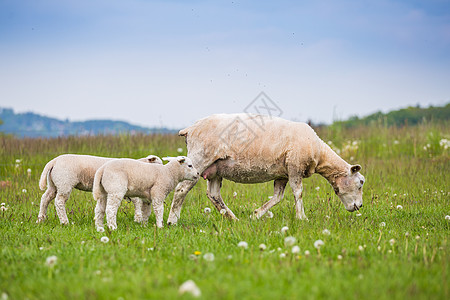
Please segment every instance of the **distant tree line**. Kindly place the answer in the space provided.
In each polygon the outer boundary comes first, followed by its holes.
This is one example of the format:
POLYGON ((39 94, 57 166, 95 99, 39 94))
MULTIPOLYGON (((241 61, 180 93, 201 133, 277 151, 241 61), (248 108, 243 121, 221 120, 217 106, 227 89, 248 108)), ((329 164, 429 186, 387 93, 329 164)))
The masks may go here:
POLYGON ((413 107, 409 107, 402 109, 388 112, 387 114, 380 111, 362 118, 354 116, 345 121, 337 121, 333 124, 345 126, 347 128, 362 126, 367 126, 381 124, 385 126, 395 126, 399 127, 406 126, 412 126, 427 122, 446 122, 450 120, 450 102, 444 106, 438 107, 431 106, 427 108, 422 108, 419 106, 413 107))

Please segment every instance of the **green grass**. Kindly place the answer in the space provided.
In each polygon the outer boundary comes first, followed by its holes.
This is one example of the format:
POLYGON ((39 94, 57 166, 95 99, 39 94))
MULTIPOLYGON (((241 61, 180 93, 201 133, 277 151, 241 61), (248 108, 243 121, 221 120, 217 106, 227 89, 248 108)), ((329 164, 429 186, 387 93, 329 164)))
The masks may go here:
MULTIPOLYGON (((205 207, 214 208, 205 195, 206 185, 203 180, 188 194, 177 226, 155 229, 153 214, 147 227, 133 222, 133 205, 124 201, 119 211, 117 232, 96 232, 93 219, 95 204, 91 194, 74 190, 66 206, 71 225, 61 227, 52 203, 47 221, 39 225, 35 223, 42 193, 38 187, 39 174, 48 160, 62 153, 74 153, 137 158, 152 154, 162 156, 177 155, 177 148, 185 148, 183 139, 175 136, 133 136, 44 139, 17 139, 1 136, 1 180, 11 182, 11 186, 0 189, 1 201, 8 209, 0 212, 0 294, 11 299, 179 299, 178 287, 191 278, 198 286, 205 299, 449 299, 449 235, 450 221, 444 218, 450 214, 450 190, 449 185, 450 161, 449 150, 438 144, 450 134, 448 126, 426 125, 401 129, 380 127, 360 128, 352 130, 329 127, 318 132, 325 141, 331 141, 347 161, 361 163, 366 181, 364 189, 364 206, 360 216, 346 211, 324 178, 316 175, 304 180, 304 205, 309 221, 296 221, 291 190, 287 189, 284 201, 272 209, 274 217, 255 220, 248 218, 253 210, 264 203, 272 193, 273 183, 245 185, 224 181, 222 194, 226 202, 240 220, 236 222, 226 220, 214 209, 209 216, 203 212, 205 207), (294 255, 284 242, 286 236, 294 236, 301 251, 294 255), (46 266, 46 258, 55 255, 58 262, 52 267, 46 266), (314 248, 314 242, 319 239, 325 242, 319 251, 314 248), (203 259, 204 253, 213 253, 215 258, 213 262, 203 259), (248 242, 248 249, 238 248, 239 241, 248 242), (357 139, 358 147, 343 149, 357 139), (99 241, 104 235, 110 239, 106 244, 99 241), (261 242, 268 246, 263 252, 259 248, 261 242), (285 234, 280 232, 283 225, 289 228, 285 234), (327 228, 331 235, 322 234, 327 228)), ((172 193, 165 202, 165 221, 170 209, 172 193)), ((193 298, 188 293, 180 298, 193 298)))

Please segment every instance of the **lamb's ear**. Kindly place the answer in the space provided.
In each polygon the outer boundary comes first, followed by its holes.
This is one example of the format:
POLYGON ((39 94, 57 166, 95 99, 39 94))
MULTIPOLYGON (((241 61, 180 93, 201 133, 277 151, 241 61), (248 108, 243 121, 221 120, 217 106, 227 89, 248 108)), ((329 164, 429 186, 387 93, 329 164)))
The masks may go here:
POLYGON ((156 157, 152 156, 153 157, 149 157, 147 158, 149 163, 152 163, 156 161, 156 157))
POLYGON ((173 157, 163 157, 162 160, 169 161, 169 162, 175 158, 173 157))
POLYGON ((177 159, 180 164, 184 163, 186 159, 185 157, 178 157, 177 159))
POLYGON ((355 173, 360 171, 361 170, 361 166, 359 165, 352 165, 350 171, 351 169, 351 174, 355 174, 355 173))

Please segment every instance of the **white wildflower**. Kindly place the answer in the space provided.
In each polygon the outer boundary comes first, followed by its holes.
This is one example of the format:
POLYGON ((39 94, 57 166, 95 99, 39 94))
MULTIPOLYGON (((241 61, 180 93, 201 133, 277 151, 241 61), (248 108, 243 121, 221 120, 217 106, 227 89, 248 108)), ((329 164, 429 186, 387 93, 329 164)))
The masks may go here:
POLYGON ((323 241, 319 239, 320 240, 316 240, 314 243, 314 247, 317 249, 321 249, 319 248, 324 245, 324 242, 323 241))
POLYGON ((97 232, 103 232, 106 230, 102 227, 98 227, 97 230, 97 232))
POLYGON ((267 248, 265 244, 263 244, 263 243, 259 245, 259 249, 262 251, 266 250, 266 248, 267 248))
POLYGON ((103 243, 108 243, 109 242, 109 238, 106 236, 104 236, 99 240, 103 243))
POLYGON ((8 209, 9 208, 5 206, 1 206, 0 209, 0 211, 7 211, 8 209))
POLYGON ((364 249, 364 247, 360 245, 359 244, 358 250, 362 252, 364 249))
POLYGON ((378 225, 381 227, 385 227, 386 225, 386 223, 384 222, 382 222, 378 225))
POLYGON ((211 209, 208 207, 207 206, 204 210, 205 215, 206 214, 210 214, 211 213, 211 209))
POLYGON ((322 232, 323 235, 330 235, 331 234, 329 230, 328 229, 324 229, 322 232))
POLYGON ((32 170, 29 168, 27 170, 27 174, 30 175, 31 175, 32 170))
POLYGON ((248 247, 248 243, 244 241, 240 241, 237 246, 241 248, 247 249, 248 247))
POLYGON ((193 280, 189 280, 185 282, 179 287, 179 294, 189 293, 190 294, 194 297, 199 297, 201 296, 201 292, 199 288, 195 283, 193 280))
POLYGON ((398 145, 399 143, 399 141, 398 140, 394 140, 394 145, 398 145))
POLYGON ((203 259, 209 262, 215 261, 214 260, 215 258, 213 253, 206 253, 203 255, 203 259))
POLYGON ((315 189, 317 190, 315 191, 319 191, 320 189, 320 187, 318 185, 315 189))
POLYGON ((282 253, 278 256, 281 258, 285 258, 286 256, 286 254, 284 253, 282 253))
POLYGON ((391 239, 389 242, 392 247, 395 243, 395 239, 391 239))
POLYGON ((27 193, 27 190, 26 189, 22 189, 22 193, 27 193))
POLYGON ((397 205, 397 207, 396 208, 400 210, 404 209, 403 208, 403 206, 401 205, 397 205))
POLYGON ((289 228, 286 226, 285 226, 281 228, 281 233, 285 234, 288 230, 289 228))
POLYGON ((177 151, 178 153, 182 153, 183 151, 183 149, 182 148, 178 148, 177 151))
POLYGON ((299 254, 300 252, 300 247, 296 245, 294 246, 293 246, 291 250, 292 254, 299 254))
POLYGON ((414 238, 417 240, 421 239, 420 238, 420 236, 418 235, 414 238))
POLYGON ((274 214, 270 211, 268 211, 266 215, 268 219, 269 218, 273 218, 274 216, 274 214))
POLYGON ((356 216, 358 217, 363 215, 361 213, 357 213, 356 216))
POLYGON ((53 267, 57 262, 57 256, 51 256, 47 257, 46 261, 46 265, 49 267, 53 267))
POLYGON ((44 247, 41 246, 40 248, 39 246, 39 250, 44 250, 44 247))
POLYGON ((289 246, 293 246, 296 242, 296 238, 291 236, 289 236, 285 238, 284 241, 285 245, 289 247, 289 246))
POLYGON ((227 260, 231 260, 233 258, 232 255, 228 255, 227 258, 227 260))
POLYGON ((381 251, 381 246, 378 246, 377 249, 379 251, 381 251))
POLYGON ((337 258, 338 260, 342 260, 343 256, 342 255, 338 255, 337 258))
POLYGON ((310 254, 310 251, 309 250, 305 250, 304 254, 307 258, 310 254))
POLYGON ((237 192, 235 190, 233 193, 233 197, 237 197, 237 192))
POLYGON ((3 300, 7 300, 9 296, 8 295, 6 292, 2 292, 0 299, 3 300))
POLYGON ((227 209, 221 209, 220 212, 221 215, 225 215, 227 211, 225 210, 227 209))
POLYGON ((450 215, 446 215, 445 218, 445 220, 450 220, 450 215))

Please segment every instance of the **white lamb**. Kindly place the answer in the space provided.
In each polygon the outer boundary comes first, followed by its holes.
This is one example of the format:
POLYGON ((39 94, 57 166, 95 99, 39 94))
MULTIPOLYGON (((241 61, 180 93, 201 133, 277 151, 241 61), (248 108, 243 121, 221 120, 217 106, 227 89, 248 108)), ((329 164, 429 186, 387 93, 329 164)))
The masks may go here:
POLYGON ((119 159, 111 161, 99 168, 95 175, 93 189, 93 195, 97 203, 95 210, 95 222, 97 230, 103 227, 103 222, 106 210, 107 226, 112 230, 117 229, 116 215, 121 202, 124 197, 140 197, 143 201, 143 217, 145 222, 148 217, 151 203, 155 214, 157 227, 163 227, 163 220, 164 200, 179 182, 186 180, 198 180, 199 174, 188 157, 180 156, 174 158, 163 158, 169 161, 166 165, 146 164, 135 160, 127 159, 119 159))
MULTIPOLYGON (((65 208, 65 204, 69 197, 73 188, 84 191, 92 191, 93 184, 95 173, 103 164, 115 159, 88 155, 64 154, 53 159, 46 164, 40 178, 39 186, 41 190, 47 189, 41 198, 40 207, 37 223, 45 220, 48 206, 51 200, 55 198, 55 205, 56 211, 60 220, 61 224, 69 224, 65 208)), ((142 222, 141 200, 136 198, 131 200, 135 206, 135 222, 142 222)), ((138 159, 143 162, 162 165, 162 161, 159 157, 152 155, 147 156, 149 157, 138 159)))

